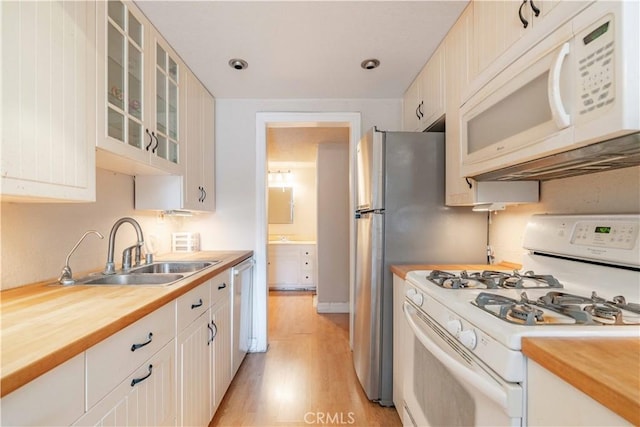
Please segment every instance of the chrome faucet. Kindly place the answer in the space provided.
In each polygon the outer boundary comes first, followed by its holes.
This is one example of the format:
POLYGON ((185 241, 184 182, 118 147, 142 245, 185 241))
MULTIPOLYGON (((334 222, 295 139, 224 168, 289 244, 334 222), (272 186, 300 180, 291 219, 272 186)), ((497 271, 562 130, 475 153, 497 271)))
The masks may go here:
POLYGON ((104 274, 115 274, 114 254, 115 236, 118 229, 122 224, 126 222, 131 224, 136 230, 138 242, 134 245, 128 247, 123 251, 122 264, 122 271, 128 271, 131 267, 131 251, 135 248, 135 265, 139 265, 141 257, 141 248, 144 243, 143 233, 141 228, 137 221, 129 217, 124 217, 116 221, 116 222, 112 228, 109 237, 108 256, 104 274))
POLYGON ((61 274, 58 280, 58 282, 64 285, 70 285, 76 283, 72 276, 72 272, 69 263, 71 256, 85 238, 90 234, 94 234, 103 240, 103 235, 97 231, 93 230, 88 230, 90 231, 85 232, 68 254, 66 258, 65 265, 62 270, 61 274))

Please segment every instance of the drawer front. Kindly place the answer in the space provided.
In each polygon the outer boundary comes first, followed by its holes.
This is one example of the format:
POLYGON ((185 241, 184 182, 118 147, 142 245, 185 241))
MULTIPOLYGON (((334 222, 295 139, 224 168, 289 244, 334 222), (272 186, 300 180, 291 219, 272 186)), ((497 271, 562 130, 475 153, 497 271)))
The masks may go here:
POLYGON ((135 370, 111 392, 74 424, 74 426, 112 426, 116 427, 133 426, 176 426, 176 385, 175 340, 172 340, 159 351, 135 370))
POLYGON ((210 296, 210 291, 211 279, 188 292, 177 299, 177 330, 180 332, 197 318, 208 310, 211 305, 210 296))
POLYGON ((231 271, 230 269, 219 274, 212 279, 211 284, 211 305, 213 306, 220 302, 229 297, 231 285, 231 271))
POLYGON ((175 321, 175 302, 171 302, 141 319, 86 351, 87 395, 87 410, 93 406, 144 362, 176 336, 175 321))
POLYGON ((23 426, 70 425, 84 413, 84 365, 84 353, 82 353, 0 399, 1 415, 1 426, 23 426))

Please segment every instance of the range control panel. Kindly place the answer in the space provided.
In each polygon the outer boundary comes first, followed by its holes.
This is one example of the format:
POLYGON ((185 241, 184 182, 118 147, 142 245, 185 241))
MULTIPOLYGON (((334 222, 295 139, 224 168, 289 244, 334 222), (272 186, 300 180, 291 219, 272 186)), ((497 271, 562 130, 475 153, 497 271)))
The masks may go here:
POLYGON ((580 222, 576 223, 571 240, 572 244, 589 246, 593 246, 622 249, 632 249, 636 244, 640 227, 638 223, 628 222, 619 222, 596 221, 592 222, 580 222))

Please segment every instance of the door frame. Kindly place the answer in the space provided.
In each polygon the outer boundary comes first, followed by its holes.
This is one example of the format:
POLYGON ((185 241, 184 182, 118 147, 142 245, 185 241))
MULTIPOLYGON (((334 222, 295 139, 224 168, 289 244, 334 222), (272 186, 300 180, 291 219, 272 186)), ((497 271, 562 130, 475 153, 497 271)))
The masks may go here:
MULTIPOLYGON (((268 346, 268 305, 267 261, 268 237, 267 152, 267 129, 275 127, 349 127, 349 154, 350 158, 349 179, 349 190, 351 211, 355 211, 355 167, 357 143, 360 139, 362 133, 361 126, 361 114, 357 112, 257 112, 256 117, 256 230, 256 283, 265 285, 261 288, 255 286, 254 305, 255 309, 254 324, 256 343, 255 351, 266 351, 268 346)), ((350 236, 350 265, 354 265, 355 251, 355 223, 352 215, 349 226, 350 236)), ((349 308, 352 313, 354 270, 350 268, 349 293, 350 297, 349 308)), ((352 342, 351 329, 352 316, 350 316, 350 343, 352 342)))

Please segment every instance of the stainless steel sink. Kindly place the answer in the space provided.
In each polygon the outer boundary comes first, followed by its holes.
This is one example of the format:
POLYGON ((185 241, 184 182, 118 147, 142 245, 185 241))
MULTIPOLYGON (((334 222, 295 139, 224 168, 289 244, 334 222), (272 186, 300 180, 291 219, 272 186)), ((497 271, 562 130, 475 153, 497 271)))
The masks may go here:
POLYGON ((93 278, 88 278, 88 280, 80 280, 75 284, 94 285, 166 285, 184 278, 186 276, 182 274, 165 274, 160 273, 156 274, 120 274, 93 276, 93 278))
POLYGON ((129 273, 134 274, 139 274, 150 273, 154 274, 179 273, 194 273, 215 264, 221 262, 216 260, 217 261, 205 262, 180 261, 158 262, 131 269, 129 273))
POLYGON ((116 274, 96 274, 85 277, 76 281, 75 284, 82 285, 150 285, 163 286, 168 285, 220 262, 219 260, 213 260, 211 261, 163 261, 141 266, 130 270, 126 272, 122 271, 116 274))

